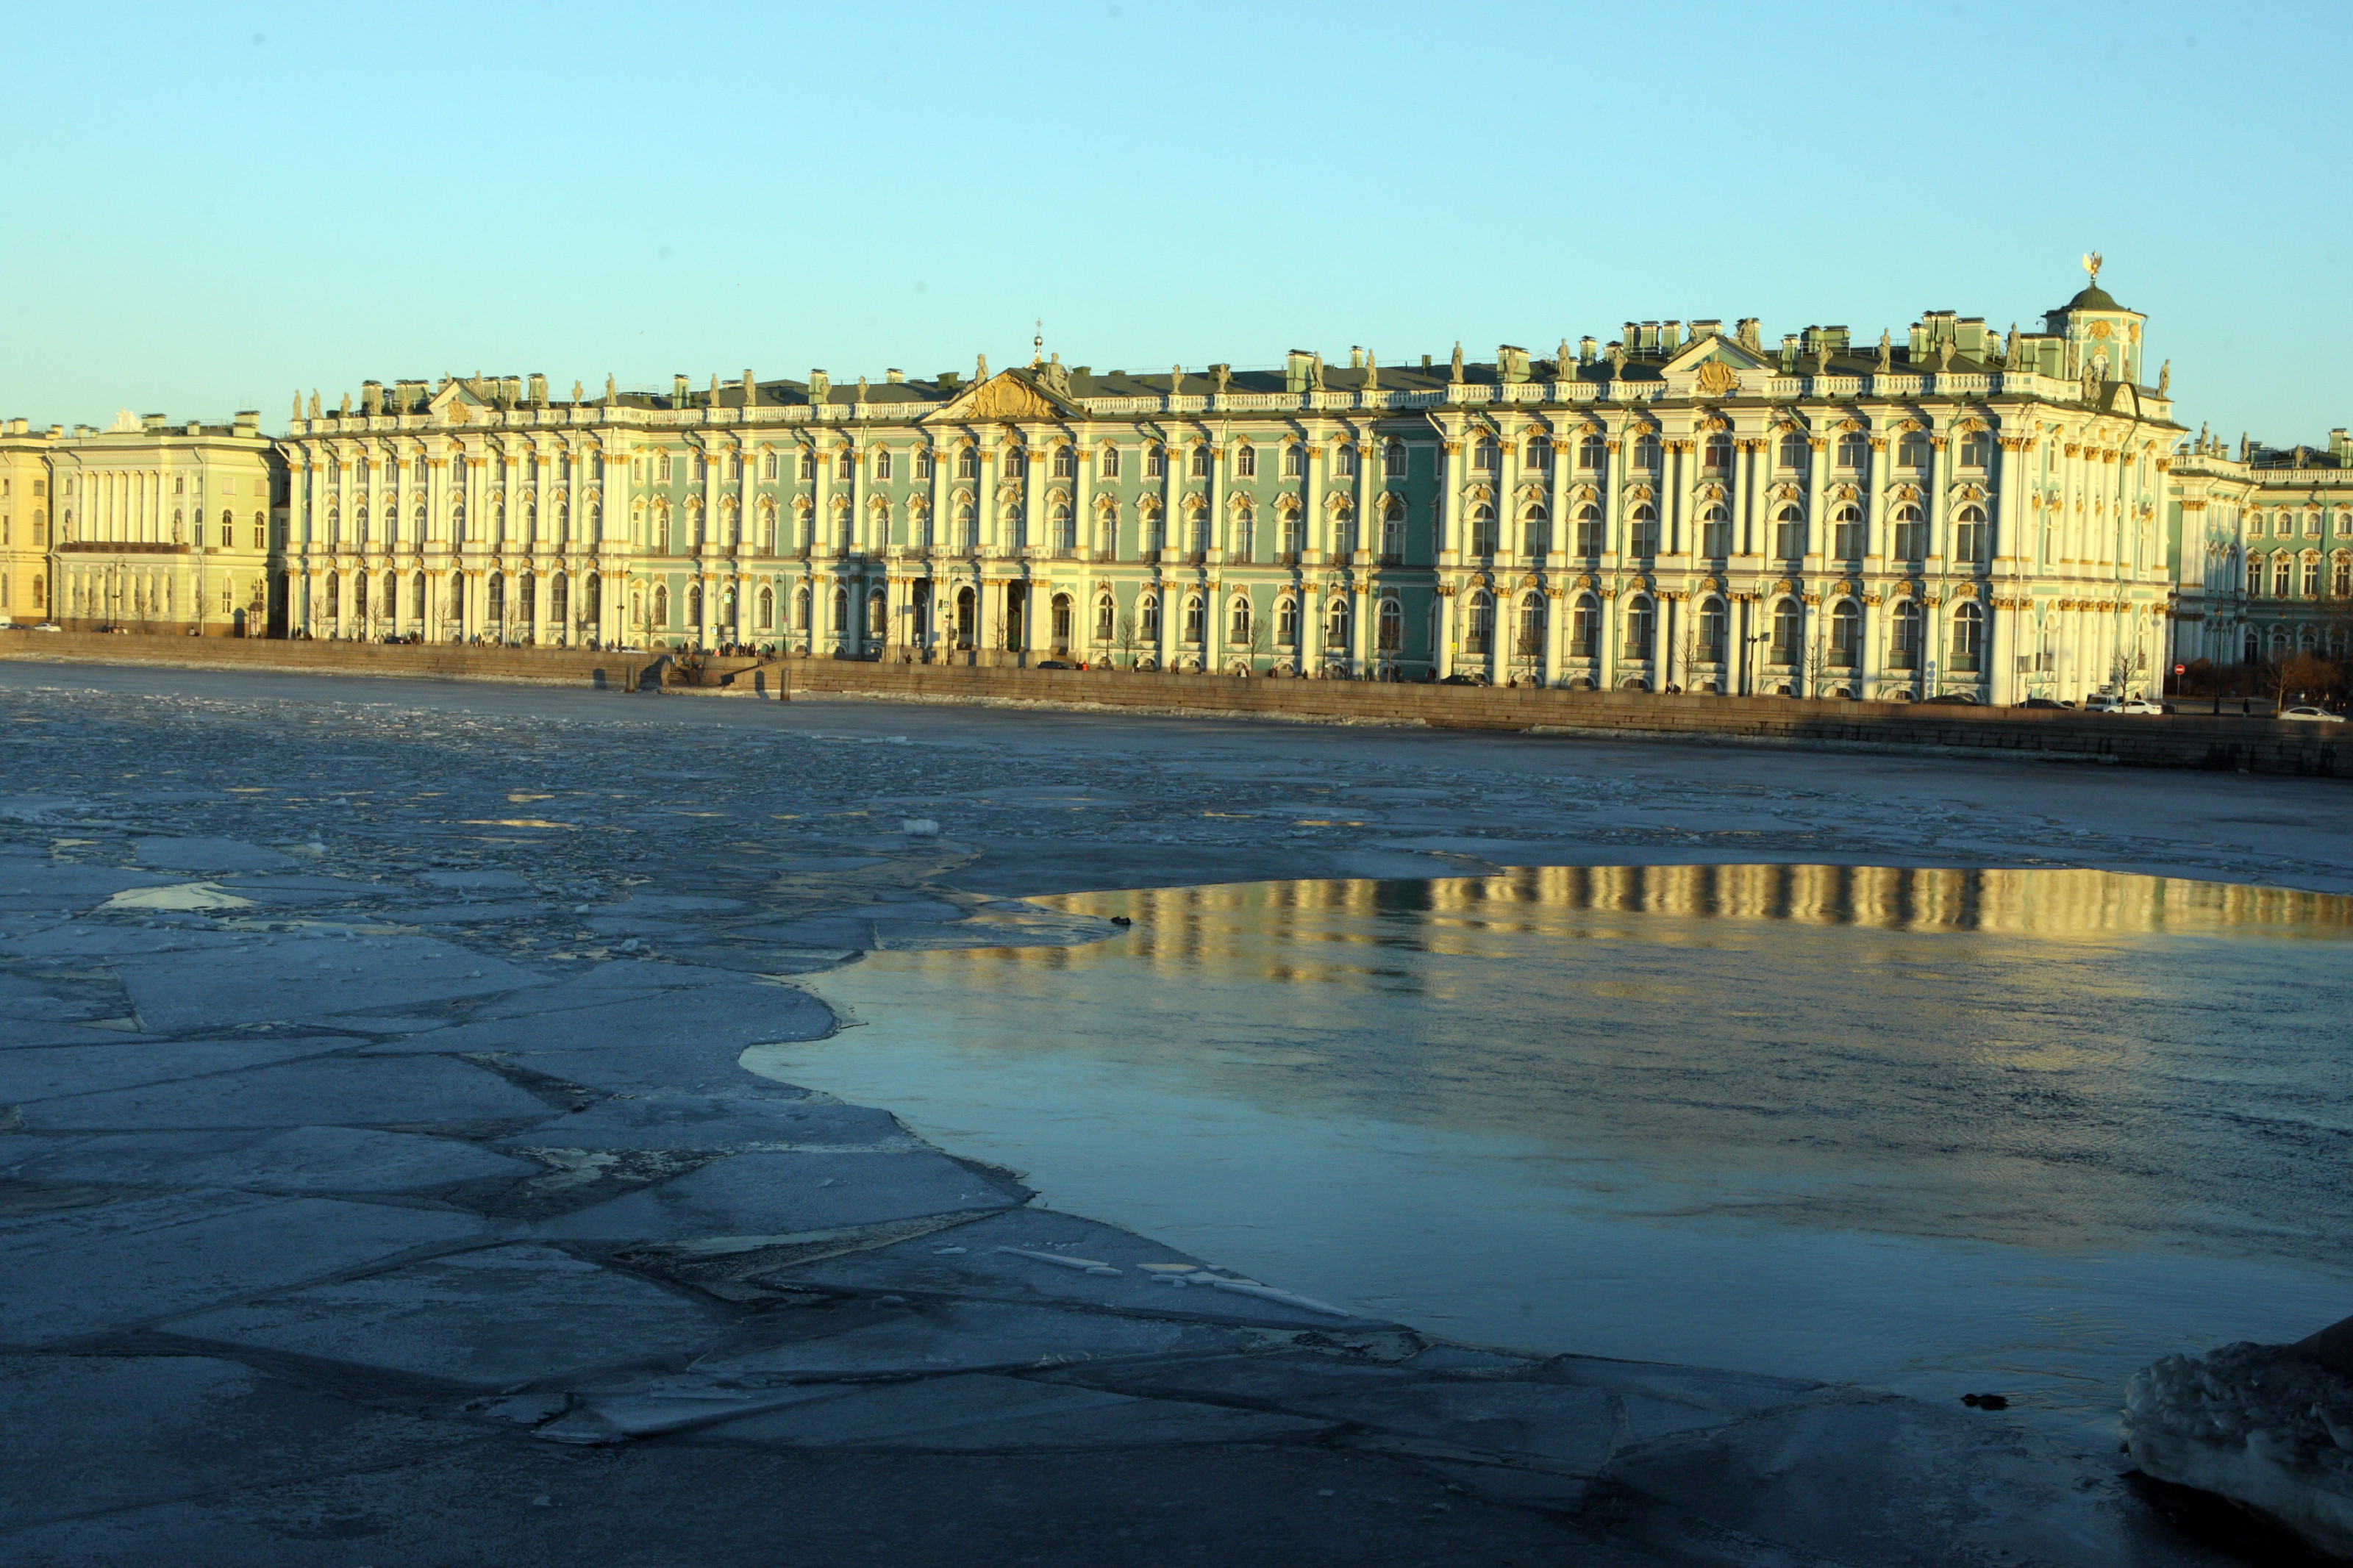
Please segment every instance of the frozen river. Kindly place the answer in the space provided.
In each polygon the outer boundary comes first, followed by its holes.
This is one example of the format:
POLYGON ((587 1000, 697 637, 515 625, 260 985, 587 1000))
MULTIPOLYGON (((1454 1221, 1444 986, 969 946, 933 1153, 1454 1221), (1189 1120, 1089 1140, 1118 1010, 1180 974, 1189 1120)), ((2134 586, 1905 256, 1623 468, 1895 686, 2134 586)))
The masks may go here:
POLYGON ((1945 1401, 1975 1390, 2003 1392, 2041 1424, 2098 1442, 2131 1370, 2225 1337, 2295 1339, 2353 1306, 2353 1160, 2348 1141, 2353 899, 2092 871, 1736 867, 1553 868, 1456 879, 1291 881, 1065 895, 1040 903, 1134 922, 1095 946, 875 953, 812 984, 857 1024, 828 1041, 756 1050, 746 1065, 863 1103, 888 1105, 942 1144, 1025 1171, 1053 1205, 1123 1225, 1310 1294, 1469 1341, 1851 1380, 1945 1401))

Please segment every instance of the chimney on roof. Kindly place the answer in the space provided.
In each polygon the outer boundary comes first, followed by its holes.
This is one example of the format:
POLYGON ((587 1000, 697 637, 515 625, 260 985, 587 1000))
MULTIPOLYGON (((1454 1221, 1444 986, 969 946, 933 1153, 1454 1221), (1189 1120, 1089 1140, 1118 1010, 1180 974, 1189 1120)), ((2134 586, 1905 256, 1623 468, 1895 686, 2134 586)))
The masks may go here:
POLYGON ((1359 371, 1365 369, 1365 352, 1361 345, 1352 345, 1350 353, 1350 369, 1359 371))
POLYGON ((237 411, 233 417, 233 434, 242 437, 255 437, 259 435, 259 414, 258 410, 237 411))
POLYGON ((384 400, 384 387, 380 381, 369 380, 363 383, 362 393, 362 409, 366 416, 373 416, 382 414, 384 400))
POLYGON ((673 408, 683 408, 688 405, 690 395, 690 381, 688 376, 682 374, 674 374, 673 382, 672 405, 673 408))
POLYGON ((1582 364, 1591 364, 1596 359, 1599 350, 1598 341, 1591 335, 1581 336, 1578 342, 1578 363, 1582 364))
POLYGON ((1662 352, 1671 356, 1679 351, 1681 345, 1683 323, 1680 320, 1670 320, 1662 324, 1660 345, 1662 352))
POLYGON ((545 407, 548 402, 548 392, 547 378, 543 373, 532 373, 528 378, 528 401, 533 407, 545 407))
POLYGON ((1288 394, 1303 394, 1308 389, 1311 365, 1316 355, 1311 351, 1293 349, 1287 353, 1285 370, 1285 389, 1288 394))

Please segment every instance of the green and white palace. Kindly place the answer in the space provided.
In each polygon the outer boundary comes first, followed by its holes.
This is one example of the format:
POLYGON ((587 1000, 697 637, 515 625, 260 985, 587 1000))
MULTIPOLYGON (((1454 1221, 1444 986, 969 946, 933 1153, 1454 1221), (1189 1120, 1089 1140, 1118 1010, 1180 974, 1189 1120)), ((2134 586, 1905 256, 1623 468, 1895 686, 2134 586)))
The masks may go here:
POLYGON ((752 647, 813 658, 1093 665, 1335 679, 1463 679, 1575 687, 1989 700, 2155 689, 2168 662, 2334 646, 2327 599, 2347 593, 2344 440, 2287 464, 2250 445, 2233 461, 2174 421, 2166 373, 2144 363, 2144 318, 2101 289, 2094 280, 2031 331, 1932 310, 1897 335, 1814 326, 1768 342, 1755 320, 1627 322, 1613 337, 1388 362, 1296 351, 1270 369, 1093 370, 1047 355, 994 373, 740 380, 553 398, 543 375, 371 382, 328 411, 314 393, 267 455, 272 508, 266 558, 236 563, 233 613, 216 616, 208 552, 261 539, 205 537, 165 505, 98 507, 90 465, 169 497, 139 446, 180 436, 162 416, 25 441, 24 461, 56 470, 58 535, 24 571, 57 585, 56 619, 99 625, 114 603, 93 571, 134 546, 142 574, 183 571, 206 630, 580 646, 752 647))

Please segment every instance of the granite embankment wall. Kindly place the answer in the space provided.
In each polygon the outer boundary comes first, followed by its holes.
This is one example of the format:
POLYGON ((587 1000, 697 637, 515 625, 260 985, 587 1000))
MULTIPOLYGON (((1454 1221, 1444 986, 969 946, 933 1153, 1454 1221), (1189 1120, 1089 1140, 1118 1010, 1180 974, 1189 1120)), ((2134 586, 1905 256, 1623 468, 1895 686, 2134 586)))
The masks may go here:
POLYGON ((1889 749, 1964 754, 1995 752, 2127 765, 2353 777, 2353 746, 2338 743, 2346 728, 2227 715, 2108 716, 2073 711, 1875 702, 1235 678, 1208 675, 1116 673, 795 660, 786 666, 790 689, 913 700, 1016 703, 1622 738, 1662 738, 1816 748, 1889 749))
POLYGON ((641 675, 651 682, 657 658, 647 654, 620 655, 572 650, 480 647, 450 644, 391 645, 345 642, 33 632, 0 633, 0 658, 54 662, 95 662, 261 671, 581 685, 623 691, 635 689, 641 675))
POLYGON ((771 698, 797 691, 913 701, 1005 704, 1621 738, 1978 755, 1990 753, 2126 765, 2353 778, 2353 727, 2189 713, 2156 717, 2093 716, 2071 710, 1543 689, 894 664, 810 659, 758 665, 747 659, 712 659, 691 686, 651 657, 567 650, 27 633, 0 633, 0 658, 591 686, 621 692, 659 680, 666 689, 771 698))

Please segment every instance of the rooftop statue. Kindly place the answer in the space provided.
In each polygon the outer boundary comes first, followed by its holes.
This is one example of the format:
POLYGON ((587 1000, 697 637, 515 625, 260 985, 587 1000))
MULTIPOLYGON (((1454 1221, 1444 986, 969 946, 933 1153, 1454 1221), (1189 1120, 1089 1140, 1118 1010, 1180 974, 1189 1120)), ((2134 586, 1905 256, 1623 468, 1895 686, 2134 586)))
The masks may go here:
POLYGON ((1877 371, 1883 374, 1892 371, 1892 344, 1890 333, 1883 328, 1878 347, 1877 371))
POLYGON ((1462 383, 1464 363, 1461 344, 1458 340, 1454 345, 1451 356, 1451 382, 1458 384, 1462 383))
POLYGON ((2169 358, 2161 364, 2157 385, 2158 392, 2160 396, 2169 395, 2169 358))

